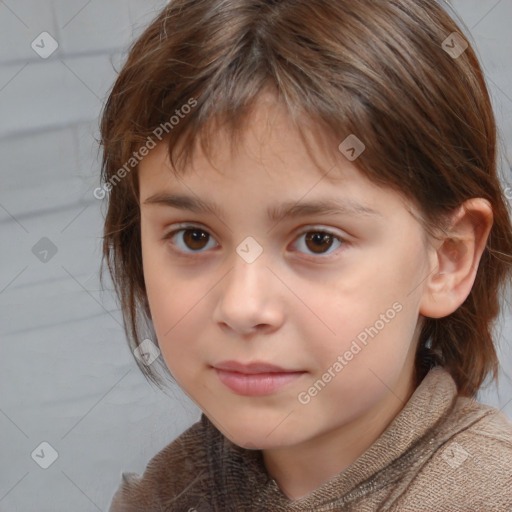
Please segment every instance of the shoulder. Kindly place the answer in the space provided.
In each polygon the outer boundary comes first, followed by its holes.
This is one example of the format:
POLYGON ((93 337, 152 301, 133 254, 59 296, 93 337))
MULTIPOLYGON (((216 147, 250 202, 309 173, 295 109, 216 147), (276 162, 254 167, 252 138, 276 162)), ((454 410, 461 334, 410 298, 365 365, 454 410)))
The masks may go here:
POLYGON ((407 508, 408 501, 412 496, 415 503, 419 502, 423 504, 424 510, 477 511, 488 512, 512 510, 512 422, 499 410, 493 407, 484 405, 466 397, 458 397, 452 413, 452 418, 440 432, 442 440, 434 451, 429 455, 419 471, 411 481, 401 503, 400 510, 413 510, 407 508), (461 418, 474 418, 466 423, 459 422, 461 418))
MULTIPOLYGON (((465 458, 474 460, 476 464, 484 464, 488 469, 481 467, 481 471, 491 472, 489 477, 501 475, 511 478, 512 472, 512 421, 501 411, 494 407, 481 404, 472 399, 464 397, 458 397, 453 414, 462 417, 470 417, 474 414, 475 420, 459 430, 451 437, 444 447, 442 453, 436 452, 436 455, 442 455, 446 456, 451 443, 456 448, 460 446, 459 452, 463 455, 462 450, 467 452, 465 458), (490 470, 494 467, 498 470, 493 474, 490 470)), ((508 484, 512 483, 510 479, 508 484)))
POLYGON ((202 478, 207 470, 205 448, 207 441, 206 424, 202 416, 201 419, 164 448, 150 460, 141 476, 127 472, 122 474, 121 483, 112 499, 109 512, 143 512, 162 511, 162 503, 169 503, 186 488, 194 485, 194 481, 202 478))

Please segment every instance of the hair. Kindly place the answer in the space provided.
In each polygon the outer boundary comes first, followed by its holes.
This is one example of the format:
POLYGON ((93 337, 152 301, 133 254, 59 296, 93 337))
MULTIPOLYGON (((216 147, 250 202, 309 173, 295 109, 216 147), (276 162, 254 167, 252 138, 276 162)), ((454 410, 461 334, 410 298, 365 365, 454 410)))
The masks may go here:
MULTIPOLYGON (((458 309, 444 318, 423 318, 415 363, 416 387, 432 366, 444 366, 454 378, 459 395, 474 396, 489 373, 497 380, 498 364, 492 330, 500 308, 500 297, 512 273, 512 231, 510 212, 498 174, 496 122, 482 70, 471 44, 457 59, 443 49, 443 41, 459 28, 440 0, 178 0, 172 0, 135 41, 108 97, 101 119, 102 181, 109 197, 104 227, 102 269, 105 259, 123 315, 125 333, 132 351, 141 344, 143 324, 152 325, 142 267, 137 165, 140 151, 156 138, 166 141, 176 176, 186 168, 198 141, 207 156, 219 125, 228 130, 233 144, 244 130, 261 91, 273 90, 300 132, 306 119, 337 145, 352 133, 367 146, 356 162, 360 172, 375 183, 398 192, 420 211, 423 228, 429 233, 446 232, 447 220, 464 201, 476 197, 486 198, 492 206, 494 220, 470 295, 458 309), (170 122, 171 116, 182 113, 177 122, 170 122)), ((135 360, 147 379, 159 384, 155 370, 135 360)))

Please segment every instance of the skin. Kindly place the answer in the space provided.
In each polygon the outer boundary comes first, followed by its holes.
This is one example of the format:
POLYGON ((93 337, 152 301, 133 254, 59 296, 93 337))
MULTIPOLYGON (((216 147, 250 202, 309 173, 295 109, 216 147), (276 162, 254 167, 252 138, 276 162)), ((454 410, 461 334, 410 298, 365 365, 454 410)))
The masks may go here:
POLYGON ((430 241, 400 195, 375 185, 357 171, 357 161, 351 162, 340 153, 317 147, 312 158, 281 107, 269 96, 262 96, 242 143, 232 155, 226 133, 218 131, 212 162, 198 149, 183 179, 173 175, 164 142, 151 151, 139 167, 143 269, 151 314, 163 358, 179 385, 227 438, 238 445, 262 450, 265 466, 284 494, 293 500, 306 495, 352 463, 378 438, 414 393, 413 366, 422 317, 444 317, 458 308, 469 294, 492 222, 492 211, 485 199, 473 199, 454 214, 450 240, 430 241), (270 396, 239 396, 220 381, 212 365, 228 358, 244 362, 260 360, 305 373, 270 396), (266 216, 266 207, 288 201, 300 202, 324 198, 349 199, 375 209, 379 215, 350 214, 307 215, 271 223, 266 216), (349 350, 354 339, 397 303, 402 307, 357 354, 306 404, 298 399, 349 350), (160 192, 180 193, 215 201, 223 216, 182 210, 165 205, 144 203, 151 196, 160 192), (247 263, 235 250, 250 235, 264 251, 253 263, 247 263), (195 242, 182 230, 169 239, 163 237, 185 221, 203 234, 203 242, 195 242), (304 234, 327 230, 337 237, 315 249, 304 234))

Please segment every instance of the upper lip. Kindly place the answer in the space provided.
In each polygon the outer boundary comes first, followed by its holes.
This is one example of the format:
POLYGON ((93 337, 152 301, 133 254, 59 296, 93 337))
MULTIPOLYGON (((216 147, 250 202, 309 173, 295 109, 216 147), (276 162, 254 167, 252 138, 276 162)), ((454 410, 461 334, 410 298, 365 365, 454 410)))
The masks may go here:
POLYGON ((269 363, 258 361, 244 364, 236 361, 221 361, 213 366, 218 369, 233 371, 249 374, 266 373, 286 373, 297 372, 301 370, 293 370, 285 369, 269 363))

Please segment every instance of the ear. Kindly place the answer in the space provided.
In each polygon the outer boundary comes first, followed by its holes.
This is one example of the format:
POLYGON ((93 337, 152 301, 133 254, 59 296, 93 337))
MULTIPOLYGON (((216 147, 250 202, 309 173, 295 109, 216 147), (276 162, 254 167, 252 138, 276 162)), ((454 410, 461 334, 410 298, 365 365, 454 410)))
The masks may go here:
POLYGON ((425 283, 424 292, 419 311, 423 316, 433 318, 441 318, 453 313, 466 300, 473 286, 481 257, 486 245, 487 239, 493 223, 492 207, 488 201, 482 198, 474 198, 464 202, 455 212, 450 219, 450 225, 447 232, 434 248, 431 259, 431 271, 425 283))

